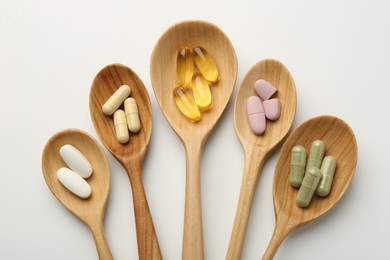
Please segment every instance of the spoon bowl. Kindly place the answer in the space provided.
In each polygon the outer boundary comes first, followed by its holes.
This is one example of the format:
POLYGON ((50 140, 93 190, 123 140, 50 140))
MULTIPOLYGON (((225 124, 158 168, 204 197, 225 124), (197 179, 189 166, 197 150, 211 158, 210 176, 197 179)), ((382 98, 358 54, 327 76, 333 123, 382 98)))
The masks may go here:
POLYGON ((319 217, 328 211, 339 202, 349 186, 355 171, 357 162, 357 143, 352 129, 342 120, 336 117, 330 116, 320 116, 308 120, 301 124, 289 137, 286 141, 281 150, 275 171, 273 189, 273 193, 276 222, 274 234, 265 254, 263 259, 272 259, 283 240, 289 233, 302 225, 311 221, 319 217), (337 164, 331 191, 327 197, 321 198, 314 196, 310 204, 307 208, 302 208, 298 207, 295 200, 298 190, 290 185, 289 180, 291 153, 293 146, 300 144, 309 152, 312 142, 318 139, 322 140, 326 145, 326 149, 325 154, 335 157, 337 164))
POLYGON ((234 123, 237 135, 242 145, 245 155, 245 167, 237 209, 234 224, 226 259, 240 259, 243 247, 253 199, 260 171, 268 157, 272 154, 279 143, 281 143, 291 128, 295 116, 296 106, 296 94, 295 85, 292 77, 288 70, 281 62, 271 59, 266 59, 255 64, 246 75, 241 85, 235 101, 234 114, 234 123), (279 98, 281 105, 281 113, 279 119, 275 121, 271 121, 267 120, 265 132, 261 135, 255 135, 251 129, 247 117, 247 112, 246 108, 248 97, 257 95, 254 89, 254 82, 259 79, 263 79, 274 85, 277 91, 273 97, 279 98))
POLYGON ((154 92, 158 102, 165 116, 173 129, 182 141, 186 150, 186 193, 184 229, 182 259, 203 259, 204 255, 203 248, 202 222, 200 196, 200 157, 205 142, 224 110, 231 96, 236 79, 237 69, 237 60, 234 49, 230 41, 223 31, 215 25, 204 21, 184 21, 176 24, 169 28, 160 38, 154 48, 151 58, 150 72, 154 92), (219 71, 218 83, 211 86, 212 98, 212 109, 203 113, 199 122, 194 123, 181 114, 175 103, 173 96, 173 90, 176 85, 176 59, 178 51, 184 47, 192 48, 200 45, 205 48, 215 61, 219 71))
POLYGON ((138 247, 139 259, 162 259, 161 254, 157 238, 145 193, 142 178, 142 165, 150 140, 152 128, 152 112, 150 100, 147 90, 143 83, 136 73, 126 66, 119 64, 111 64, 102 69, 96 76, 93 81, 90 93, 89 105, 90 113, 95 129, 104 145, 117 160, 123 165, 127 171, 132 187, 138 247), (102 106, 120 86, 125 84, 131 87, 131 96, 136 100, 140 119, 141 129, 138 133, 130 135, 130 139, 128 143, 124 144, 119 143, 117 139, 113 120, 113 116, 107 116, 103 114, 102 106))
POLYGON ((154 48, 151 59, 150 72, 154 92, 158 102, 171 126, 184 143, 200 139, 204 140, 211 131, 220 117, 226 106, 231 96, 236 79, 237 69, 237 60, 234 49, 230 41, 224 32, 215 25, 205 21, 184 21, 176 24, 169 28, 159 39, 154 48), (176 59, 178 51, 185 46, 191 49, 197 46, 202 46, 207 50, 214 60, 218 68, 219 74, 218 83, 211 86, 212 98, 212 109, 202 114, 201 120, 197 123, 193 123, 181 114, 174 101, 172 91, 177 84, 176 79, 176 59))
POLYGON ((70 211, 88 226, 91 230, 94 237, 100 259, 113 259, 105 238, 103 227, 103 222, 110 185, 109 166, 105 154, 95 139, 85 132, 77 129, 68 129, 57 133, 51 137, 45 145, 42 157, 42 169, 45 180, 48 186, 56 198, 70 211), (86 180, 92 189, 92 195, 87 199, 82 199, 73 194, 62 185, 57 178, 57 170, 63 167, 68 167, 62 159, 59 152, 61 147, 66 144, 69 144, 75 147, 86 157, 93 167, 93 174, 86 180))

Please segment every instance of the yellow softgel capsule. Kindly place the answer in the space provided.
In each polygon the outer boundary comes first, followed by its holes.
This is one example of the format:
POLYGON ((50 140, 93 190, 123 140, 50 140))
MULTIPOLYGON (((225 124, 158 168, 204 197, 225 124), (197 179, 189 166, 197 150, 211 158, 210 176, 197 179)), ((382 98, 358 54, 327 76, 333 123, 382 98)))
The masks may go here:
POLYGON ((191 87, 192 89, 193 95, 195 102, 201 111, 203 111, 207 110, 211 108, 212 97, 208 81, 199 73, 195 73, 192 79, 191 87))
POLYGON ((186 88, 190 85, 191 81, 194 71, 193 56, 191 50, 187 48, 182 48, 178 53, 177 57, 176 70, 177 79, 179 84, 180 85, 184 88, 186 88))
POLYGON ((201 116, 198 107, 195 102, 193 98, 189 92, 181 87, 178 87, 174 88, 173 93, 174 99, 177 106, 183 115, 195 122, 199 121, 201 116))
POLYGON ((193 49, 193 55, 194 61, 197 67, 206 80, 210 82, 211 83, 216 83, 218 80, 218 69, 213 59, 210 55, 203 47, 198 46, 193 49))

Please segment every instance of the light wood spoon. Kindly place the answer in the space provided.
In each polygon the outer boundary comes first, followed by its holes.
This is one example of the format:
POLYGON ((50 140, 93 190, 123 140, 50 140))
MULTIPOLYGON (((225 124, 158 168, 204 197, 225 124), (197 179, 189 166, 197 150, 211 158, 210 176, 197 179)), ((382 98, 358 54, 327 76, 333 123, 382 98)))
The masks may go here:
POLYGON ((42 169, 45 180, 48 186, 57 199, 70 211, 88 226, 92 233, 94 238, 100 260, 109 260, 113 259, 108 245, 105 236, 103 228, 103 222, 110 185, 109 166, 105 154, 100 146, 94 138, 85 132, 77 129, 67 129, 53 135, 45 145, 42 157, 42 169), (92 189, 92 195, 87 199, 82 199, 73 194, 62 185, 57 178, 57 170, 63 167, 68 167, 62 159, 59 152, 61 147, 67 143, 75 147, 86 157, 93 167, 93 174, 86 180, 92 189))
POLYGON ((286 141, 281 150, 275 171, 273 189, 273 193, 276 222, 274 233, 263 259, 272 259, 283 240, 289 233, 302 225, 311 221, 321 216, 333 207, 341 198, 349 186, 355 171, 357 160, 357 143, 352 129, 342 120, 336 117, 330 116, 319 116, 306 121, 297 128, 289 137, 286 141), (326 145, 325 155, 330 155, 334 156, 337 162, 336 170, 330 194, 326 198, 321 198, 314 196, 309 206, 303 209, 297 206, 296 201, 296 197, 298 190, 292 187, 289 182, 291 151, 294 146, 299 144, 305 147, 308 153, 313 141, 318 139, 323 140, 326 145))
POLYGON ((138 247, 139 259, 162 259, 160 250, 155 230, 145 194, 142 178, 142 163, 148 148, 152 129, 152 112, 150 100, 148 93, 141 79, 129 68, 120 64, 113 64, 105 67, 97 74, 93 81, 90 93, 89 105, 91 117, 95 128, 100 138, 105 146, 118 161, 123 165, 127 172, 131 183, 132 189, 134 207, 138 247), (136 100, 138 108, 141 126, 140 132, 130 135, 130 139, 128 143, 122 144, 117 141, 113 120, 113 116, 105 116, 102 111, 102 106, 115 91, 123 84, 130 86, 131 90, 131 96, 136 100))
POLYGON ((155 95, 164 114, 173 129, 182 141, 186 151, 186 191, 183 244, 182 259, 204 259, 202 227, 200 185, 200 166, 201 152, 207 138, 219 119, 229 100, 236 80, 237 68, 237 61, 234 49, 230 41, 223 31, 213 24, 203 21, 185 21, 176 24, 169 28, 160 38, 154 48, 151 58, 151 79, 155 95), (212 109, 202 114, 201 120, 195 124, 182 115, 176 106, 173 97, 173 88, 177 85, 176 76, 176 59, 178 51, 183 47, 192 48, 199 45, 203 47, 210 53, 217 65, 219 72, 219 82, 211 87, 212 95, 212 109))
POLYGON ((234 116, 234 122, 237 135, 243 147, 245 155, 245 166, 241 188, 236 215, 226 259, 240 259, 244 242, 253 199, 255 192, 258 178, 260 171, 268 157, 272 154, 277 146, 287 134, 291 127, 295 116, 296 106, 296 92, 294 82, 292 76, 284 65, 278 61, 269 59, 258 62, 252 67, 245 77, 242 83, 235 101, 234 116), (277 88, 277 92, 273 97, 279 98, 281 105, 281 113, 280 118, 276 121, 267 120, 266 130, 263 134, 258 136, 253 133, 248 123, 246 107, 247 101, 250 96, 257 95, 254 89, 254 82, 259 79, 264 79, 272 84, 277 88))

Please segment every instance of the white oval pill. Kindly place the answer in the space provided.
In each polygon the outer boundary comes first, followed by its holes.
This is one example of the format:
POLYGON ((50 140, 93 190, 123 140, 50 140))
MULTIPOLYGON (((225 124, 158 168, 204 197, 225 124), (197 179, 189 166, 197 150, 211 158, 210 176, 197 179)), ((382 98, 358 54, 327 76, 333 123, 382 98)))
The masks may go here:
POLYGON ((90 185, 79 175, 73 171, 67 168, 63 167, 64 168, 60 168, 57 172, 57 177, 60 182, 71 192, 77 196, 83 199, 86 199, 90 197, 92 191, 90 185))
POLYGON ((60 154, 62 158, 69 168, 80 175, 81 177, 86 178, 87 178, 92 174, 93 170, 92 166, 90 163, 82 153, 77 149, 73 146, 69 144, 65 144, 67 145, 63 145, 60 149, 60 154))

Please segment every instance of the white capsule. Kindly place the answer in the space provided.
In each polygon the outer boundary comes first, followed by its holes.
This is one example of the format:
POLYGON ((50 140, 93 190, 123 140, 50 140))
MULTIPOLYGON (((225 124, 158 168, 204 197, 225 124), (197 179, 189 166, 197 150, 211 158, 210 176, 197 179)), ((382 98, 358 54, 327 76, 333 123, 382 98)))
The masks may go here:
POLYGON ((140 128, 141 128, 138 110, 136 100, 133 98, 127 98, 124 103, 125 109, 126 118, 127 118, 128 127, 130 131, 130 132, 135 133, 139 132, 140 128))
POLYGON ((85 156, 77 149, 73 146, 69 144, 66 144, 61 147, 59 152, 63 160, 67 165, 67 166, 82 177, 87 178, 92 174, 93 170, 92 166, 85 156))
POLYGON ((112 115, 121 105, 126 98, 131 94, 131 90, 129 86, 127 85, 122 85, 105 103, 102 108, 104 114, 107 115, 112 115))
POLYGON ((114 114, 114 122, 116 133, 117 140, 122 144, 124 144, 128 142, 129 140, 129 134, 126 117, 124 110, 118 109, 114 114))
POLYGON ((62 184, 64 186, 71 192, 77 196, 83 199, 86 199, 90 197, 92 191, 90 185, 79 175, 73 171, 67 168, 63 167, 64 168, 60 168, 57 172, 57 177, 58 179, 62 184))

